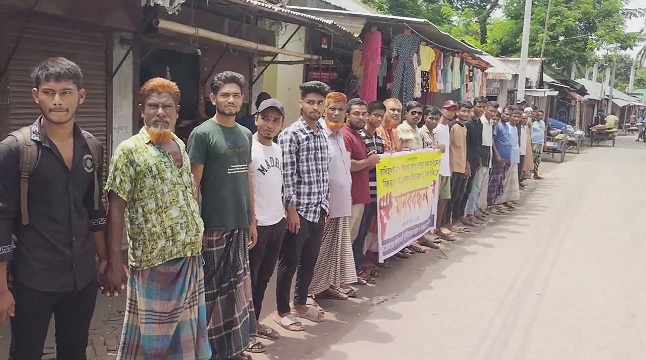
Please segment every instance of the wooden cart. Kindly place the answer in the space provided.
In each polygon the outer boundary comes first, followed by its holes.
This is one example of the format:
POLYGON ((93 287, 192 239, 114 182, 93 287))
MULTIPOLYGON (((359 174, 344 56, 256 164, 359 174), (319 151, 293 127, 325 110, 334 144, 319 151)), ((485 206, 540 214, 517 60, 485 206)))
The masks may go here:
POLYGON ((603 142, 610 141, 612 142, 612 146, 614 147, 616 142, 617 130, 616 128, 612 129, 608 129, 599 127, 593 127, 590 131, 590 146, 594 146, 594 143, 598 143, 596 144, 599 145, 603 142))

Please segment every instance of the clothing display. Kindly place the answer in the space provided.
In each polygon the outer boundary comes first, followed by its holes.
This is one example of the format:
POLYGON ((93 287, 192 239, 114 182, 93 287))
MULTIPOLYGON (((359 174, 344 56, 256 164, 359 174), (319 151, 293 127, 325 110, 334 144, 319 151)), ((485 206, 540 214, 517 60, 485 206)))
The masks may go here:
POLYGON ((363 74, 362 57, 362 50, 358 49, 353 50, 352 67, 352 74, 356 76, 360 76, 363 74))
POLYGON ((443 92, 444 88, 443 82, 442 79, 442 73, 444 66, 444 55, 441 51, 437 50, 436 55, 436 63, 437 63, 436 67, 437 73, 436 77, 437 85, 438 92, 443 92))
POLYGON ((385 85, 384 83, 384 79, 385 79, 388 73, 388 65, 387 56, 383 54, 380 61, 380 65, 378 77, 378 86, 381 87, 385 85))
POLYGON ((432 64, 435 59, 435 53, 431 47, 430 46, 422 45, 420 48, 420 67, 421 71, 426 72, 430 71, 431 67, 432 64))
POLYGON ((403 33, 396 36, 393 41, 393 58, 399 59, 398 64, 395 70, 395 77, 393 85, 393 97, 397 98, 404 104, 414 99, 414 92, 415 70, 413 62, 413 55, 417 54, 417 65, 419 65, 420 53, 420 46, 421 40, 417 35, 403 33))
POLYGON ((361 60, 361 65, 363 69, 360 91, 361 91, 361 98, 368 103, 377 100, 377 77, 380 72, 381 56, 382 34, 378 31, 372 31, 365 34, 363 41, 363 48, 361 60))
POLYGON ((415 84, 413 97, 416 98, 420 98, 421 96, 421 71, 419 65, 418 66, 419 63, 417 54, 414 54, 413 57, 414 72, 415 78, 415 84))
POLYGON ((442 80, 444 84, 444 88, 443 88, 445 93, 451 93, 453 89, 452 86, 453 78, 452 74, 453 58, 452 56, 445 56, 444 59, 444 64, 443 69, 442 80))
POLYGON ((460 69, 461 59, 458 57, 453 57, 453 65, 452 74, 453 78, 452 82, 453 84, 452 90, 455 90, 460 89, 461 85, 460 69))

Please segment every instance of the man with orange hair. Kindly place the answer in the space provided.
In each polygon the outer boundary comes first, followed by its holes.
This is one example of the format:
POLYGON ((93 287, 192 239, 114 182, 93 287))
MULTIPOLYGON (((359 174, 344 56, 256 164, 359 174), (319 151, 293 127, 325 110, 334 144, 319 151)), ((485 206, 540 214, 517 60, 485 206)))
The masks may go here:
POLYGON ((113 155, 106 187, 109 199, 108 226, 109 261, 104 278, 104 293, 110 295, 121 292, 124 275, 121 256, 121 239, 125 222, 129 240, 128 259, 131 268, 128 280, 126 313, 117 359, 210 359, 212 354, 207 335, 207 314, 201 253, 204 228, 195 195, 189 157, 184 144, 173 132, 178 117, 180 93, 176 84, 166 79, 154 78, 145 83, 140 90, 139 97, 142 117, 145 125, 138 134, 120 144, 113 155))
POLYGON ((331 92, 326 96, 324 108, 323 119, 319 120, 326 135, 330 157, 328 164, 329 180, 329 209, 328 218, 325 224, 319 254, 314 271, 314 275, 309 287, 309 293, 318 298, 345 300, 356 293, 349 285, 357 281, 350 231, 350 218, 352 210, 351 183, 351 155, 346 149, 343 134, 340 130, 344 127, 347 98, 342 92, 331 92))
POLYGON ((394 98, 390 98, 384 101, 384 105, 386 106, 386 111, 382 125, 377 129, 377 133, 383 140, 386 153, 387 152, 397 152, 402 150, 401 141, 396 130, 401 121, 402 107, 401 100, 394 98))

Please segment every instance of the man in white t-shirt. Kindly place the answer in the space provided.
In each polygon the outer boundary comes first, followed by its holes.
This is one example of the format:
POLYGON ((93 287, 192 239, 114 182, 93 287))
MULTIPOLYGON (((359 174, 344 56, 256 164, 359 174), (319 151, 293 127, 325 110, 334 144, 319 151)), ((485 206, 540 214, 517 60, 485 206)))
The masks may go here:
POLYGON ((453 236, 442 231, 442 226, 447 225, 442 223, 447 202, 451 197, 451 176, 449 147, 450 145, 450 132, 448 124, 455 116, 458 106, 454 101, 449 100, 445 102, 442 108, 442 115, 438 124, 433 131, 434 137, 438 144, 438 148, 442 153, 442 157, 440 162, 438 195, 437 218, 438 223, 435 230, 435 235, 442 239, 452 241, 456 239, 453 236))
MULTIPOLYGON (((252 285, 252 293, 257 322, 260 317, 261 310, 265 291, 276 266, 286 228, 285 211, 283 206, 282 195, 283 178, 282 171, 282 151, 279 145, 272 142, 282 127, 284 119, 284 106, 275 99, 269 99, 262 102, 258 108, 255 120, 257 131, 253 136, 251 153, 252 158, 249 169, 253 183, 255 211, 258 237, 256 246, 249 250, 249 257, 252 285)), ((279 335, 275 330, 265 325, 258 323, 257 330, 257 336, 273 340, 278 339, 279 335)), ((252 341, 249 351, 254 352, 264 352, 264 345, 257 341, 252 341)))

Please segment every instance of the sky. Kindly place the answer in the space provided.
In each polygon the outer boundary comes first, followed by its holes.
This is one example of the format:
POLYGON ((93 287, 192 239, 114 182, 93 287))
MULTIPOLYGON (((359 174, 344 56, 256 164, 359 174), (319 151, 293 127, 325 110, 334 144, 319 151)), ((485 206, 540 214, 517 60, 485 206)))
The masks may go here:
MULTIPOLYGON (((627 20, 627 31, 632 32, 640 31, 645 25, 645 18, 636 18, 627 20)), ((630 0, 627 6, 628 8, 632 8, 645 7, 645 0, 630 0), (637 4, 641 2, 641 5, 637 4)), ((637 54, 639 47, 638 47, 627 52, 633 56, 637 54)))

